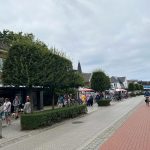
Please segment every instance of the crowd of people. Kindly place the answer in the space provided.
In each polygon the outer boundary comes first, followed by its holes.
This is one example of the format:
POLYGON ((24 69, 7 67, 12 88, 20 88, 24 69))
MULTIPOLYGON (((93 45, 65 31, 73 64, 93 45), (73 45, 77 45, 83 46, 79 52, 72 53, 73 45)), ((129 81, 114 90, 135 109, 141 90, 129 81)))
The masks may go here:
POLYGON ((30 97, 28 96, 27 95, 25 104, 21 104, 20 100, 18 96, 15 96, 14 100, 11 102, 13 103, 11 103, 9 98, 0 98, 0 119, 5 120, 7 125, 10 125, 11 123, 11 119, 12 117, 16 119, 20 118, 19 117, 19 113, 31 113, 31 108, 30 97))
POLYGON ((58 98, 57 104, 58 108, 66 107, 71 106, 75 104, 86 104, 88 106, 93 106, 94 99, 92 95, 88 95, 84 94, 80 95, 81 96, 77 99, 72 97, 72 95, 68 95, 66 94, 64 95, 60 95, 58 98))
POLYGON ((87 106, 93 106, 93 102, 96 102, 103 99, 115 100, 118 101, 123 99, 128 98, 128 92, 126 91, 116 91, 118 92, 114 91, 116 92, 104 91, 106 92, 99 92, 92 95, 93 94, 87 95, 86 93, 81 95, 80 100, 81 98, 82 103, 87 104, 87 106))
POLYGON ((103 99, 107 99, 114 100, 118 101, 125 98, 128 98, 128 92, 126 91, 121 91, 113 92, 113 93, 109 91, 105 91, 105 92, 92 93, 88 93, 88 94, 84 92, 82 93, 80 93, 80 95, 78 99, 74 99, 73 100, 72 95, 66 95, 68 94, 62 95, 61 94, 58 98, 57 105, 59 108, 67 106, 70 106, 74 104, 86 104, 88 106, 93 106, 93 103, 103 99))
POLYGON ((67 95, 69 94, 67 94, 63 94, 65 95, 61 95, 58 97, 57 106, 60 108, 73 105, 79 103, 80 105, 80 101, 78 101, 74 98, 73 98, 72 94, 67 95))

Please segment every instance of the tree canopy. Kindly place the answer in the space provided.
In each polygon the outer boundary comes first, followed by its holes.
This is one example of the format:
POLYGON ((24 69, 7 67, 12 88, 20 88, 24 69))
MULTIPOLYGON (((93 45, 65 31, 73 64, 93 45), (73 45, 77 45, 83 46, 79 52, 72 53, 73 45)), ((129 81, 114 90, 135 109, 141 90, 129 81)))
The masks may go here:
POLYGON ((25 34, 21 32, 16 33, 12 31, 7 30, 3 30, 2 33, 0 30, 0 49, 9 50, 9 48, 13 46, 15 44, 19 42, 26 42, 24 41, 29 42, 35 42, 35 43, 40 45, 44 47, 47 47, 43 42, 39 40, 35 40, 34 35, 31 33, 25 33, 25 34))
POLYGON ((140 90, 140 86, 137 82, 135 85, 135 90, 140 90))
POLYGON ((4 62, 3 70, 2 74, 3 72, 2 78, 3 76, 3 81, 4 85, 23 86, 32 87, 30 86, 42 85, 40 77, 42 77, 38 74, 40 74, 42 67, 42 56, 44 51, 43 48, 33 43, 27 42, 29 43, 18 43, 14 45, 9 49, 8 56, 4 62))
POLYGON ((138 85, 140 86, 140 90, 143 91, 143 89, 144 89, 142 84, 138 85))
MULTIPOLYGON (((5 61, 4 60, 2 75, 2 80, 4 85, 15 86, 24 86, 30 89, 32 89, 32 87, 38 86, 51 89, 51 90, 53 94, 53 98, 56 90, 61 89, 74 88, 83 85, 83 80, 81 76, 73 70, 72 63, 69 59, 65 57, 65 55, 54 48, 48 49, 48 47, 42 42, 38 40, 35 40, 33 35, 31 34, 16 33, 9 31, 4 30, 3 32, 0 32, 0 48, 2 48, 6 50, 8 50, 8 54, 5 61)), ((54 105, 54 98, 53 100, 53 107, 54 105)))
POLYGON ((101 92, 106 90, 110 88, 110 81, 109 77, 102 71, 101 70, 93 72, 91 80, 91 88, 95 90, 96 91, 101 91, 101 92))
POLYGON ((7 38, 8 40, 12 44, 11 47, 8 43, 9 50, 8 48, 8 55, 5 61, 4 60, 3 72, 2 76, 4 85, 21 86, 31 87, 34 86, 39 86, 53 88, 62 88, 77 87, 81 85, 83 85, 83 80, 81 76, 77 73, 73 71, 72 62, 64 56, 65 55, 54 48, 48 49, 46 45, 42 42, 38 40, 34 40, 34 36, 32 34, 28 34, 16 33, 9 31, 3 31, 3 34, 1 31, 0 34, 2 38, 1 39, 0 37, 1 43, 3 38, 3 43, 7 43, 7 38))
POLYGON ((128 88, 128 90, 133 92, 135 89, 135 84, 133 83, 129 83, 128 88))

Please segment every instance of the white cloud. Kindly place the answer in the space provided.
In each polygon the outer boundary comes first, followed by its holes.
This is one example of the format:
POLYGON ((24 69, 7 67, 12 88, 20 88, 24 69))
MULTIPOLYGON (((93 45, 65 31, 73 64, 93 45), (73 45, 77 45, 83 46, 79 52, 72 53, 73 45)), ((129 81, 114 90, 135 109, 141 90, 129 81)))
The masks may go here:
POLYGON ((146 80, 150 80, 149 74, 150 74, 149 68, 150 58, 149 60, 150 52, 149 50, 150 46, 150 13, 149 9, 150 3, 148 0, 121 0, 123 1, 117 0, 63 0, 64 1, 56 0, 28 0, 24 1, 16 0, 2 0, 0 3, 0 30, 7 29, 15 31, 32 32, 35 36, 50 46, 48 47, 54 46, 59 49, 64 51, 71 59, 73 61, 74 67, 77 67, 78 60, 80 60, 84 72, 90 72, 96 69, 101 68, 106 71, 110 75, 122 76, 124 75, 131 79, 132 78, 146 80))

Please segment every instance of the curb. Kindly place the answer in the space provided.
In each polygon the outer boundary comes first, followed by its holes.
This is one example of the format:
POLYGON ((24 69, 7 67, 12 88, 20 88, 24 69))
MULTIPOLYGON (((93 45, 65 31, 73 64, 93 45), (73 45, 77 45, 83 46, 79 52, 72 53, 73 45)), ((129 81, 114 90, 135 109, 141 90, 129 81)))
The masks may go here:
MULTIPOLYGON (((16 137, 12 139, 10 139, 1 143, 0 144, 0 148, 2 148, 11 144, 16 143, 22 140, 27 138, 41 133, 41 132, 45 132, 46 131, 57 127, 64 124, 69 121, 74 121, 87 115, 91 115, 89 114, 93 113, 99 109, 95 109, 92 111, 88 112, 85 114, 83 114, 75 118, 68 119, 58 123, 56 123, 51 126, 46 127, 35 130, 29 131, 30 132, 26 134, 18 137, 16 137)), ((4 138, 6 137, 1 137, 4 138)))

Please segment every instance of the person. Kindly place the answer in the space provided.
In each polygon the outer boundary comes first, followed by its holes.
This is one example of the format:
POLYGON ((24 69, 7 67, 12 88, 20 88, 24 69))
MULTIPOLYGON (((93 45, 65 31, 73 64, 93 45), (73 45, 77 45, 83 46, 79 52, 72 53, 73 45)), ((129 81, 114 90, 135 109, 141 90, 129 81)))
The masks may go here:
POLYGON ((89 97, 88 104, 89 102, 89 106, 93 106, 93 96, 91 94, 89 97))
POLYGON ((145 101, 147 106, 149 106, 149 98, 150 94, 149 91, 146 91, 144 94, 145 99, 146 97, 145 101))
POLYGON ((10 119, 11 113, 11 103, 9 99, 7 98, 5 98, 5 102, 3 107, 5 116, 6 124, 9 125, 11 124, 11 117, 10 119))
POLYGON ((96 102, 100 100, 101 96, 100 97, 100 93, 98 93, 95 98, 96 102))
POLYGON ((19 112, 20 100, 18 97, 17 95, 13 101, 14 110, 15 114, 15 119, 17 119, 19 117, 18 112, 19 112))
POLYGON ((64 104, 63 100, 63 96, 61 94, 58 98, 57 104, 59 108, 62 108, 63 106, 63 102, 64 104))
POLYGON ((26 102, 23 109, 24 113, 31 113, 31 108, 30 97, 28 95, 26 98, 26 102))
POLYGON ((68 95, 66 93, 64 96, 64 103, 63 107, 66 107, 68 104, 68 95))
POLYGON ((84 93, 81 97, 82 103, 85 104, 86 104, 86 100, 87 98, 85 94, 84 93))
POLYGON ((0 103, 0 119, 3 119, 4 113, 4 107, 2 103, 0 103))

